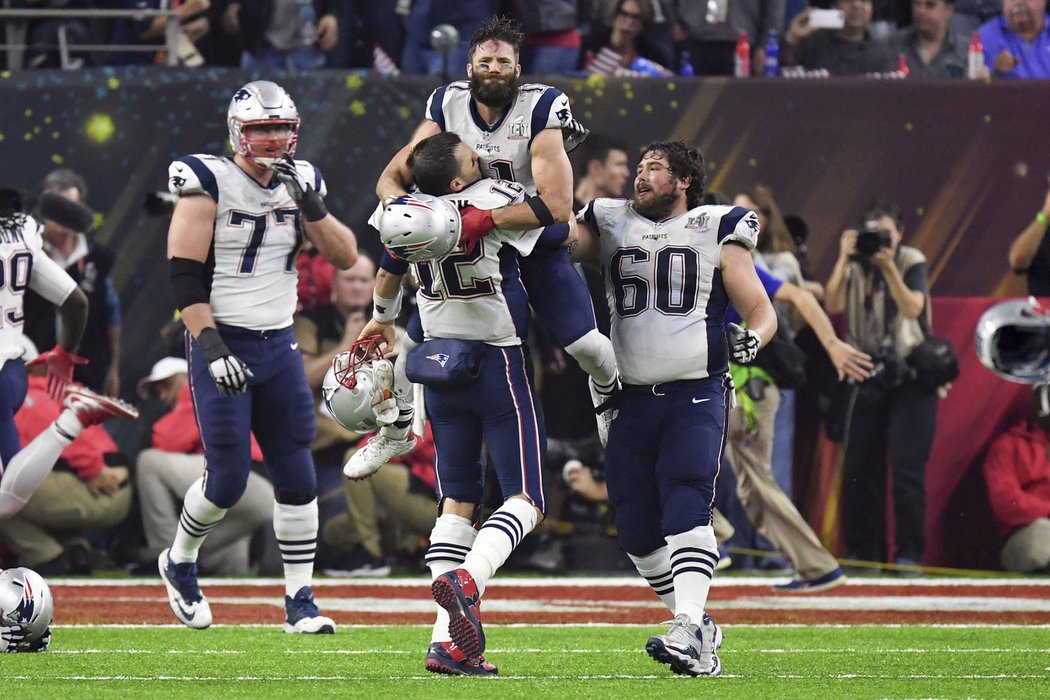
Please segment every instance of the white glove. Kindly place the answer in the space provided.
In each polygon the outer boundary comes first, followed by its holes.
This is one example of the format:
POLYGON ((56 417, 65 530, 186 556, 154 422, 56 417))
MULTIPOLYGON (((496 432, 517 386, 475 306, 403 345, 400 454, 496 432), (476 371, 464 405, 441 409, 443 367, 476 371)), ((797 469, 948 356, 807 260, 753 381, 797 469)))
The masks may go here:
POLYGON ((762 344, 762 339, 759 333, 750 329, 745 329, 735 323, 729 323, 727 333, 730 353, 733 361, 739 364, 749 364, 755 359, 762 344))
POLYGON ((19 651, 24 644, 29 632, 28 628, 26 625, 12 621, 8 619, 0 619, 0 653, 7 652, 14 652, 19 651))
POLYGON ((253 377, 251 370, 237 357, 231 354, 219 358, 209 363, 208 369, 215 383, 220 395, 228 397, 238 396, 246 392, 248 387, 248 380, 253 377))

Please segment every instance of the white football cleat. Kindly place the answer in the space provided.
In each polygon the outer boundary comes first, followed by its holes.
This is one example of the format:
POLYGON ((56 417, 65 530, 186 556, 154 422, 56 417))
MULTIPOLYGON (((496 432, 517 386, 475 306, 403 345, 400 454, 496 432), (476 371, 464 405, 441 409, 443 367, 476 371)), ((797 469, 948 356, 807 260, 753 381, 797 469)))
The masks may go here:
POLYGON ((346 478, 355 480, 366 479, 376 472, 379 468, 394 458, 409 453, 416 445, 416 439, 407 436, 404 440, 395 440, 378 433, 362 448, 358 449, 344 466, 343 473, 346 478))

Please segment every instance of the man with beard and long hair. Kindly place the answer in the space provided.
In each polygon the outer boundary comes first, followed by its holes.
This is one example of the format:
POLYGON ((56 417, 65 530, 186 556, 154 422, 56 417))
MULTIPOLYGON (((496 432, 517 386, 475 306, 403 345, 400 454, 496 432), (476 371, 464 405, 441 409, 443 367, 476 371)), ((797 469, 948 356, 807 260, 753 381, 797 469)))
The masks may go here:
POLYGON ((668 633, 648 638, 645 650, 658 662, 669 664, 677 674, 717 676, 722 672, 717 653, 723 633, 704 610, 719 555, 711 520, 714 487, 726 438, 726 424, 732 393, 727 360, 748 364, 777 328, 775 311, 756 273, 750 252, 756 245, 760 225, 754 212, 738 207, 700 205, 705 178, 703 154, 680 141, 651 143, 638 163, 632 200, 597 198, 578 215, 578 243, 573 257, 614 272, 604 278, 611 305, 611 336, 624 384, 617 398, 618 415, 610 427, 605 463, 609 498, 615 506, 619 541, 639 571, 675 616, 668 633), (722 324, 730 301, 746 323, 747 329, 730 323, 727 336, 722 324))
MULTIPOLYGON (((438 87, 429 98, 424 119, 408 143, 392 159, 377 182, 376 193, 385 203, 405 193, 412 183, 407 159, 418 142, 442 131, 455 132, 479 155, 484 176, 518 182, 526 187, 527 201, 487 211, 468 206, 461 211, 463 236, 458 253, 463 264, 471 264, 483 255, 484 237, 493 230, 527 230, 568 221, 572 215, 573 187, 571 166, 567 156, 566 141, 575 146, 586 132, 573 118, 567 96, 555 88, 540 84, 520 84, 519 46, 523 37, 515 21, 494 16, 473 33, 468 51, 467 79, 438 87)), ((607 406, 618 384, 614 355, 610 341, 596 329, 594 314, 585 282, 572 265, 566 249, 521 258, 521 273, 531 305, 557 341, 588 373, 594 406, 607 406)), ((368 475, 393 456, 408 450, 411 439, 393 427, 385 429, 356 455, 346 469, 356 475, 368 475)), ((604 437, 613 411, 607 408, 598 414, 599 433, 604 437)), ((376 297, 376 306, 390 308, 397 300, 376 297)), ((446 285, 444 294, 455 294, 446 285)))

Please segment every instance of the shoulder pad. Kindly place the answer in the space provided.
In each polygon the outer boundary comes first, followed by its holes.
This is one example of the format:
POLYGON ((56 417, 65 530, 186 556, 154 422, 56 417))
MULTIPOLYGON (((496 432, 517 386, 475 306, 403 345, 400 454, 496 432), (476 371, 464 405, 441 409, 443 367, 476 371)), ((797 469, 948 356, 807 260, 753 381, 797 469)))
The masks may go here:
POLYGON ((196 194, 205 194, 211 197, 214 201, 218 202, 218 188, 215 174, 210 166, 216 158, 212 156, 198 155, 188 155, 173 161, 170 165, 168 171, 168 191, 178 196, 184 196, 196 194))

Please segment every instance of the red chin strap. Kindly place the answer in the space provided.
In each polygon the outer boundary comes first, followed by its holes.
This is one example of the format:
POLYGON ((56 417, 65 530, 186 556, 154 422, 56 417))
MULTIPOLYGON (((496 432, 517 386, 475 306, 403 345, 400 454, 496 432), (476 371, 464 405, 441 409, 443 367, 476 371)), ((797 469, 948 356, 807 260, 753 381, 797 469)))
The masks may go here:
POLYGON ((335 378, 338 383, 348 389, 355 389, 357 381, 356 372, 370 361, 385 358, 380 345, 385 342, 383 337, 379 335, 363 337, 351 345, 349 352, 349 362, 345 368, 335 371, 335 378))

